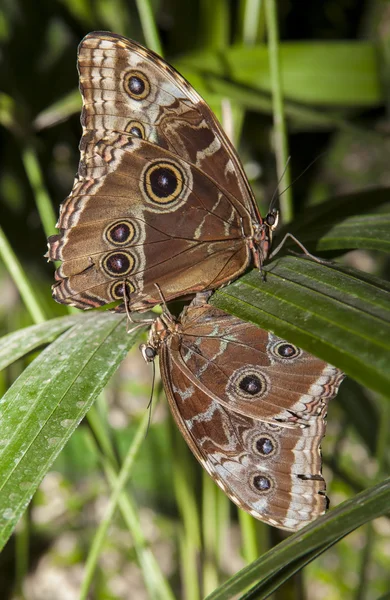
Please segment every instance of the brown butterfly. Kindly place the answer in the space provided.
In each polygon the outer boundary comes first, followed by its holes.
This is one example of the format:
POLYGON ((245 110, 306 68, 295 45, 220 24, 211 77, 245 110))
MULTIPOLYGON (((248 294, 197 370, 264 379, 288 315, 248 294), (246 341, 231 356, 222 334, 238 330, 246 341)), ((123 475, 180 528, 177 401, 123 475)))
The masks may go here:
POLYGON ((336 395, 344 375, 338 369, 270 333, 207 304, 204 295, 199 294, 176 321, 167 311, 151 327, 148 343, 140 346, 144 357, 149 362, 158 354, 164 387, 172 413, 191 450, 202 465, 232 501, 255 517, 271 525, 289 530, 297 530, 325 512, 328 503, 325 493, 325 482, 321 474, 321 459, 320 444, 325 432, 328 401, 336 395))
POLYGON ((58 225, 60 233, 49 238, 48 260, 63 261, 55 276, 57 281, 53 288, 54 298, 59 302, 86 309, 123 299, 127 310, 143 310, 160 302, 155 283, 159 285, 166 302, 181 296, 192 296, 198 291, 214 289, 233 280, 251 265, 261 268, 269 253, 273 230, 277 223, 277 212, 273 209, 263 221, 236 152, 210 109, 184 78, 158 56, 135 42, 109 32, 95 32, 87 35, 78 48, 78 66, 83 103, 79 169, 71 193, 62 205, 58 225))

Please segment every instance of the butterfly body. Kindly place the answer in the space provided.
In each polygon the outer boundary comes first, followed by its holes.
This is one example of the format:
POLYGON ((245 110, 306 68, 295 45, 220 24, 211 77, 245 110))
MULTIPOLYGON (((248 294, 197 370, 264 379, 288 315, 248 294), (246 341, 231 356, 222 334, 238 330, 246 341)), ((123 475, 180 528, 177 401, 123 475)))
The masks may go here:
POLYGON ((339 370, 266 331, 207 304, 200 294, 176 321, 165 312, 152 326, 147 344, 141 348, 146 359, 151 360, 158 353, 163 382, 173 416, 195 456, 233 502, 257 518, 276 526, 290 530, 298 529, 326 511, 325 483, 321 474, 320 442, 325 432, 325 417, 329 400, 335 396, 343 376, 339 370))
POLYGON ((57 271, 53 294, 57 301, 86 309, 121 300, 132 310, 144 310, 160 302, 155 283, 159 285, 166 300, 220 287, 235 279, 251 265, 260 268, 269 253, 274 223, 262 218, 236 152, 208 106, 184 79, 158 56, 132 41, 112 33, 97 32, 87 35, 79 46, 78 65, 83 103, 79 169, 71 193, 63 204, 57 226, 61 232, 49 239, 48 259, 63 261, 57 271))

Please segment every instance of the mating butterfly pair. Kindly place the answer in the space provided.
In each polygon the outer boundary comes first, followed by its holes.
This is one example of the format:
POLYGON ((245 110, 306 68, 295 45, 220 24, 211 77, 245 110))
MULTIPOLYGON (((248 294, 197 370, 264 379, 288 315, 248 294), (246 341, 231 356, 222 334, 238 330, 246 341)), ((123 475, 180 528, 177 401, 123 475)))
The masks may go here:
MULTIPOLYGON (((83 97, 81 153, 79 168, 72 191, 62 206, 58 226, 61 234, 49 238, 49 260, 61 260, 52 294, 57 301, 85 309, 121 300, 118 310, 142 311, 161 302, 158 287, 165 301, 218 288, 239 276, 252 264, 260 269, 269 252, 277 217, 274 211, 262 219, 237 154, 209 108, 189 84, 157 55, 120 36, 109 33, 90 33, 80 44, 78 58, 81 92, 83 97)), ((326 506, 325 485, 321 475, 320 442, 324 434, 327 402, 336 394, 342 375, 338 370, 265 331, 209 306, 204 295, 199 295, 176 322, 167 312, 153 323, 147 345, 142 348, 146 360, 159 353, 164 384, 173 414, 193 453, 232 500, 254 516, 276 526, 294 531, 323 512, 326 506)))

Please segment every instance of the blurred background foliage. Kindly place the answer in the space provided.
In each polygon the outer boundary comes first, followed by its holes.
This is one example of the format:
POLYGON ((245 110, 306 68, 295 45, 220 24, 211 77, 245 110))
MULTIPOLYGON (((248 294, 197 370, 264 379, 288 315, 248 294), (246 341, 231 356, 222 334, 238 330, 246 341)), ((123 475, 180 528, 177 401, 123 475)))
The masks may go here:
MULTIPOLYGON (((265 3, 260 0, 137 0, 3 0, 0 9, 0 202, 2 235, 0 247, 5 263, 0 262, 0 327, 2 335, 33 323, 30 304, 22 301, 18 292, 18 273, 11 272, 5 257, 6 241, 18 258, 45 319, 67 314, 50 297, 53 269, 44 259, 47 233, 54 233, 54 221, 58 208, 71 189, 78 162, 80 96, 77 89, 76 55, 78 42, 91 30, 110 30, 135 39, 159 52, 186 76, 230 128, 263 214, 278 183, 267 46, 265 3)), ((118 465, 144 420, 151 387, 151 373, 136 349, 131 351, 88 417, 75 432, 36 493, 25 520, 0 554, 0 589, 2 598, 53 599, 203 598, 227 578, 286 537, 240 513, 201 472, 172 423, 163 397, 155 409, 146 439, 142 440, 132 471, 126 520, 122 513, 111 517, 99 552, 91 590, 80 595, 86 559, 91 557, 91 541, 109 503, 111 488, 103 457, 113 451, 112 460, 118 465), (140 532, 129 534, 129 520, 136 513, 140 532)), ((390 4, 383 0, 281 0, 276 3, 281 44, 280 57, 288 132, 293 203, 293 222, 299 222, 306 208, 342 194, 389 186, 389 114, 390 4)), ((324 468, 332 507, 376 482, 388 465, 388 406, 386 400, 348 380, 331 406, 327 434, 323 444, 324 468)), ((349 535, 281 587, 273 597, 320 600, 389 598, 389 518, 383 517, 349 535)), ((358 250, 345 255, 343 263, 382 277, 388 272, 388 260, 382 252, 358 250)), ((0 387, 3 393, 37 354, 36 349, 1 372, 0 387)))

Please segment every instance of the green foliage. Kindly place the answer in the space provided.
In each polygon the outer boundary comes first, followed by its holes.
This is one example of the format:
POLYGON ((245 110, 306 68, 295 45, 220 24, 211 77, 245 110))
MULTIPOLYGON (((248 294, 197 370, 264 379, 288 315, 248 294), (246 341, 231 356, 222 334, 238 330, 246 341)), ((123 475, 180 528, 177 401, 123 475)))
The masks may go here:
POLYGON ((132 593, 153 599, 246 598, 300 598, 293 576, 301 570, 309 599, 384 597, 388 591, 388 513, 390 486, 385 476, 389 463, 389 293, 387 256, 390 240, 387 120, 388 97, 388 16, 381 3, 337 2, 299 3, 252 0, 183 2, 79 0, 19 1, 0 7, 1 56, 0 133, 3 152, 0 180, 1 223, 0 386, 3 396, 0 402, 0 545, 6 558, 13 550, 16 578, 10 581, 8 562, 0 563, 4 591, 29 595, 30 579, 38 583, 45 560, 69 574, 76 565, 85 564, 83 582, 77 586, 74 598, 125 599, 132 593), (55 233, 53 214, 71 189, 78 159, 80 101, 75 65, 77 44, 89 30, 113 30, 144 43, 162 54, 192 82, 232 133, 264 214, 290 153, 291 161, 279 187, 294 184, 280 199, 284 222, 274 245, 289 231, 324 263, 290 255, 301 250, 291 239, 265 267, 265 281, 254 270, 212 296, 213 304, 275 332, 343 369, 349 377, 330 407, 324 450, 325 470, 333 511, 287 539, 246 515, 239 515, 219 489, 204 477, 169 418, 163 397, 154 411, 148 433, 147 405, 152 374, 135 350, 124 360, 131 346, 138 343, 146 328, 127 330, 124 318, 104 312, 65 316, 65 310, 51 300, 52 267, 43 260, 46 235, 55 233), (228 98, 231 111, 220 108, 228 98))

